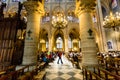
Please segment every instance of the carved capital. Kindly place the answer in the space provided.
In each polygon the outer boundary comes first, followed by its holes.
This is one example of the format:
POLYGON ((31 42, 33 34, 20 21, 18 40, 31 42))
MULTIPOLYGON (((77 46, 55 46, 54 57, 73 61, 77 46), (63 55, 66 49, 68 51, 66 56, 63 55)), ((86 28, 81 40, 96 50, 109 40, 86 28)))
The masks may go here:
POLYGON ((43 16, 44 14, 45 13, 43 4, 38 1, 27 1, 22 4, 24 5, 28 15, 30 14, 37 13, 38 13, 43 16))
POLYGON ((76 8, 75 13, 78 17, 81 13, 86 12, 90 12, 94 11, 96 4, 96 0, 77 0, 76 3, 76 8))

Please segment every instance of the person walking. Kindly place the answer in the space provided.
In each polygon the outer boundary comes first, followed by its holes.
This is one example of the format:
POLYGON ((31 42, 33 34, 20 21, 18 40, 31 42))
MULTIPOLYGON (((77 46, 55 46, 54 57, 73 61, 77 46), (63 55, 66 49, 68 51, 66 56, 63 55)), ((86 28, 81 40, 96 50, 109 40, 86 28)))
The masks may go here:
POLYGON ((62 65, 63 64, 62 57, 62 52, 58 52, 58 59, 57 64, 59 64, 59 60, 61 60, 62 65))

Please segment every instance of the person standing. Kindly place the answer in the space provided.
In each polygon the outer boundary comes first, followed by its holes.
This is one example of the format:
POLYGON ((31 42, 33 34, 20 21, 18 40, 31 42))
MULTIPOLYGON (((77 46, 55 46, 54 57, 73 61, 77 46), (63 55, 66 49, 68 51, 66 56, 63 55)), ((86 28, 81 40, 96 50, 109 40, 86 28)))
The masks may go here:
POLYGON ((59 59, 63 65, 62 56, 62 52, 58 52, 58 59, 57 64, 59 64, 59 59))

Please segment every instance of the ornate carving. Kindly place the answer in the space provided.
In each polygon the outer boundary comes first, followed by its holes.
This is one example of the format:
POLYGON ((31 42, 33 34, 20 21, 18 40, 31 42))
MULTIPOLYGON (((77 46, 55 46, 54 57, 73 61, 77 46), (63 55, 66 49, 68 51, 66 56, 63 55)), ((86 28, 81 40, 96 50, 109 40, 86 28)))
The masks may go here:
POLYGON ((76 7, 75 14, 78 15, 79 15, 83 12, 90 12, 94 10, 96 5, 96 0, 77 0, 76 3, 76 7))
POLYGON ((36 12, 42 15, 44 15, 45 11, 44 13, 44 8, 43 4, 38 1, 27 1, 22 4, 25 6, 25 7, 28 15, 33 13, 36 12))

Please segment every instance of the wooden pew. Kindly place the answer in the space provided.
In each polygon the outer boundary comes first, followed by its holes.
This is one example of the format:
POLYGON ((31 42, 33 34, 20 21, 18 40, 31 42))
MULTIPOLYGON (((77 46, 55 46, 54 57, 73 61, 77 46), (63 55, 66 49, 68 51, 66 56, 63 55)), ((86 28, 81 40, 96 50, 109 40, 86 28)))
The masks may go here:
POLYGON ((102 78, 100 77, 92 71, 88 70, 87 67, 84 67, 82 68, 83 72, 83 76, 84 80, 102 80, 102 78))
POLYGON ((113 74, 110 72, 106 70, 99 67, 95 67, 94 65, 94 73, 95 73, 102 78, 104 78, 106 80, 120 80, 120 76, 113 74))
POLYGON ((119 76, 120 76, 120 68, 115 67, 111 66, 109 66, 108 69, 110 72, 119 76))
POLYGON ((41 70, 45 68, 46 66, 46 62, 42 62, 38 64, 38 68, 41 70))
POLYGON ((41 71, 36 75, 34 76, 33 80, 45 80, 46 72, 45 71, 41 71))
POLYGON ((46 73, 43 69, 45 65, 45 61, 44 63, 41 63, 37 65, 35 69, 29 72, 27 72, 22 75, 17 79, 19 80, 45 80, 45 77, 46 73))
POLYGON ((120 58, 114 58, 114 61, 117 68, 120 68, 120 58))
POLYGON ((87 80, 95 80, 93 79, 97 80, 97 77, 98 79, 99 80, 99 79, 102 80, 100 79, 107 80, 120 80, 120 76, 114 74, 108 71, 97 66, 88 66, 90 67, 86 66, 88 67, 83 67, 83 71, 84 75, 83 75, 86 79, 87 80), (98 77, 98 76, 99 76, 100 77, 98 77))
POLYGON ((41 64, 37 65, 35 69, 31 71, 29 71, 29 67, 32 65, 28 65, 18 70, 10 72, 5 75, 4 74, 1 78, 0 76, 0 80, 30 80, 37 79, 41 79, 41 80, 45 78, 46 72, 43 70, 41 69, 45 68, 45 63, 39 63, 41 64))
POLYGON ((29 66, 26 66, 18 70, 14 71, 12 71, 5 74, 7 75, 2 75, 4 76, 0 77, 0 80, 5 80, 3 79, 12 80, 17 80, 18 77, 24 74, 25 69, 28 69, 29 71, 29 66))
POLYGON ((12 65, 14 66, 9 66, 5 69, 1 71, 0 72, 0 77, 13 71, 15 71, 16 66, 12 65))
POLYGON ((5 77, 1 77, 0 80, 10 80, 8 76, 3 76, 5 77))
POLYGON ((29 71, 29 65, 26 66, 18 70, 17 71, 17 72, 19 76, 24 75, 24 73, 29 71))
POLYGON ((120 76, 113 74, 110 72, 104 69, 100 69, 101 71, 105 73, 105 78, 106 80, 110 78, 110 77, 114 77, 113 78, 112 80, 120 80, 120 76))

